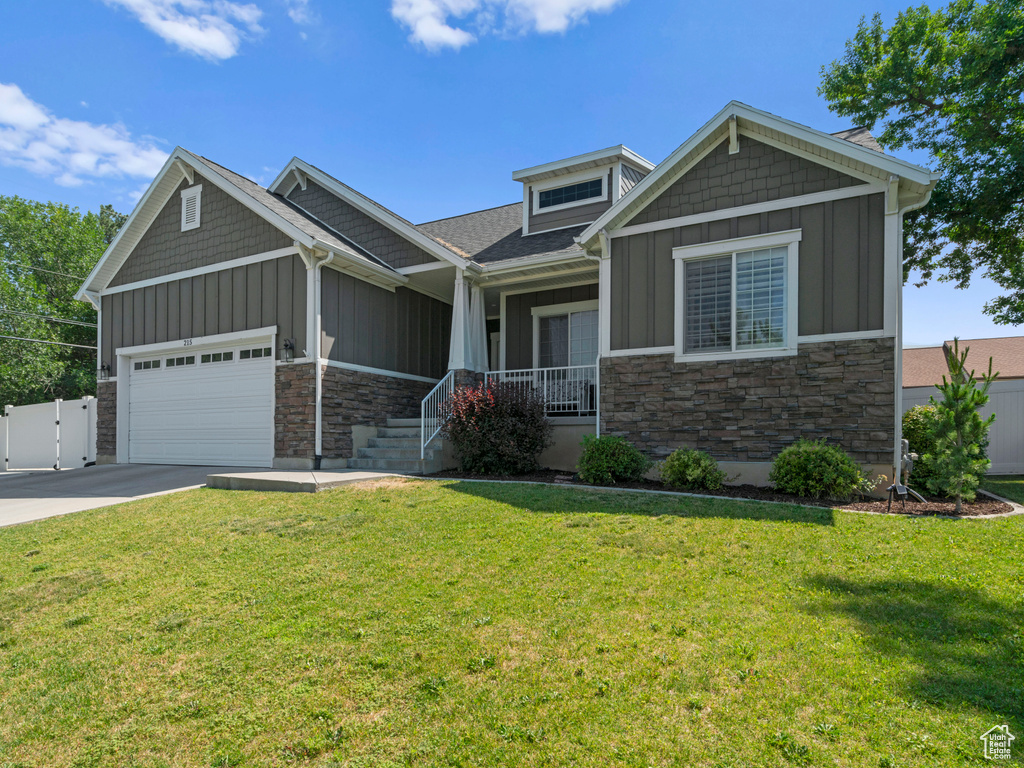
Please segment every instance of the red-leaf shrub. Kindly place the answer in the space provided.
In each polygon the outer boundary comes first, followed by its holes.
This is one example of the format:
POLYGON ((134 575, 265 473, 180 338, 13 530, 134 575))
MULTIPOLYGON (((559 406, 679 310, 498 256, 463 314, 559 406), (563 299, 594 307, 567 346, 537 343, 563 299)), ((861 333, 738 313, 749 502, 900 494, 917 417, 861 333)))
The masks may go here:
POLYGON ((443 434, 452 443, 463 471, 476 474, 521 475, 538 469, 538 456, 550 443, 551 425, 545 414, 544 400, 531 387, 520 384, 491 382, 457 390, 449 401, 443 434))

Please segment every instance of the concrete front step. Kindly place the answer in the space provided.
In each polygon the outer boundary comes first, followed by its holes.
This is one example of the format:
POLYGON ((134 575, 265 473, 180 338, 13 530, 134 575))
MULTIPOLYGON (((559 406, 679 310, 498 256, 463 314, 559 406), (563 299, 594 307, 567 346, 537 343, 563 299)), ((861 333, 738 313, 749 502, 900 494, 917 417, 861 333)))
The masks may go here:
POLYGON ((385 437, 376 437, 368 439, 368 448, 385 448, 406 449, 419 451, 420 447, 420 440, 418 436, 413 438, 385 437))
POLYGON ((427 474, 440 471, 441 463, 439 459, 422 461, 418 459, 414 460, 367 458, 355 458, 348 461, 349 469, 366 470, 407 474, 427 474))
POLYGON ((414 427, 418 430, 421 425, 421 419, 417 418, 389 418, 387 421, 387 427, 414 427))
POLYGON ((377 427, 377 438, 414 438, 418 439, 420 436, 420 431, 418 427, 414 428, 410 427, 377 427))
MULTIPOLYGON (((406 448, 386 446, 384 447, 371 447, 358 449, 356 458, 379 459, 412 460, 419 461, 421 457, 420 449, 418 445, 414 448, 406 448)), ((425 455, 427 460, 434 458, 435 450, 428 450, 425 455)))

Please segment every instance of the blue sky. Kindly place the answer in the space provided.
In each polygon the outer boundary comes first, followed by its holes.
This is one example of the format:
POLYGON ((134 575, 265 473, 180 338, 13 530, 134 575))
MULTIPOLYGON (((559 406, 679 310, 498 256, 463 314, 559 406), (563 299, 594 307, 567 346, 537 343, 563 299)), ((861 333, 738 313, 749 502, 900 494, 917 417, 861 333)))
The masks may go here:
MULTIPOLYGON (((789 2, 594 0, 385 0, 359 3, 322 0, 69 0, 44 3, 3 3, 0 18, 0 194, 64 201, 93 211, 106 202, 127 213, 173 146, 178 144, 267 184, 294 154, 317 165, 416 223, 511 202, 522 196, 511 171, 619 143, 658 163, 732 98, 824 131, 848 128, 816 94, 820 66, 839 56, 862 15, 880 12, 887 21, 910 2, 789 2)), ((1020 328, 994 325, 980 310, 997 290, 981 278, 966 292, 939 284, 905 290, 905 343, 937 343, 947 338, 1015 335, 1020 328)))

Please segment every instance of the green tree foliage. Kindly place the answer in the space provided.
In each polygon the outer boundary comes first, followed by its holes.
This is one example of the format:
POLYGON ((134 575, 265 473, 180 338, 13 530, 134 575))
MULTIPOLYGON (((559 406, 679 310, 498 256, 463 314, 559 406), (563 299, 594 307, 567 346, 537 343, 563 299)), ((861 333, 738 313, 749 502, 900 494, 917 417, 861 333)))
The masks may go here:
POLYGON ((975 270, 995 280, 1005 292, 984 307, 997 323, 1018 324, 1024 321, 1024 107, 1024 5, 1018 0, 992 0, 986 3, 958 0, 935 12, 924 5, 901 12, 888 30, 876 14, 869 23, 863 18, 854 37, 847 41, 845 56, 823 68, 819 93, 829 101, 830 110, 872 130, 880 120, 883 128, 876 138, 888 150, 903 148, 927 151, 942 175, 926 208, 907 214, 904 233, 906 278, 914 267, 921 270, 923 285, 939 269, 939 278, 966 289, 975 270))
POLYGON ((50 318, 96 324, 96 312, 89 304, 74 300, 74 295, 126 218, 105 205, 99 213, 82 214, 76 209, 60 203, 44 203, 0 195, 0 335, 81 345, 76 347, 0 338, 0 405, 21 405, 61 398, 70 399, 96 393, 96 355, 90 348, 96 345, 96 329, 90 326, 56 322, 50 318))
POLYGON ((948 379, 943 375, 943 383, 936 386, 943 396, 941 402, 931 397, 930 402, 936 408, 932 429, 934 452, 925 456, 932 474, 926 482, 930 491, 956 499, 956 513, 962 512, 962 500, 972 501, 990 463, 983 450, 989 428, 995 420, 995 414, 983 420, 977 410, 989 401, 988 391, 997 374, 993 374, 991 357, 989 361, 988 373, 978 380, 973 370, 967 371, 966 363, 969 347, 959 350, 958 338, 954 338, 953 348, 947 353, 948 379))

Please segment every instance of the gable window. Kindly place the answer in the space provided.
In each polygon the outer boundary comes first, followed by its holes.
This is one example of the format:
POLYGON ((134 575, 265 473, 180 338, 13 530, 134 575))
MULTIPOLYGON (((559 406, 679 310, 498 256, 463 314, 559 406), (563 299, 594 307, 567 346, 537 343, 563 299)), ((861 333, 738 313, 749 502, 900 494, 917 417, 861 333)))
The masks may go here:
POLYGON ((589 366, 595 364, 599 353, 599 324, 597 302, 589 301, 569 304, 535 307, 531 310, 534 318, 534 365, 538 368, 548 368, 574 366, 589 366))
POLYGON ((540 191, 538 195, 538 210, 554 207, 596 198, 603 198, 603 177, 579 183, 540 191))
POLYGON ((672 249, 676 265, 676 356, 678 360, 714 359, 721 357, 751 357, 796 353, 798 249, 800 230, 784 232, 672 249))
POLYGON ((198 185, 181 191, 181 230, 182 232, 194 229, 200 227, 201 213, 201 200, 202 186, 198 185))

